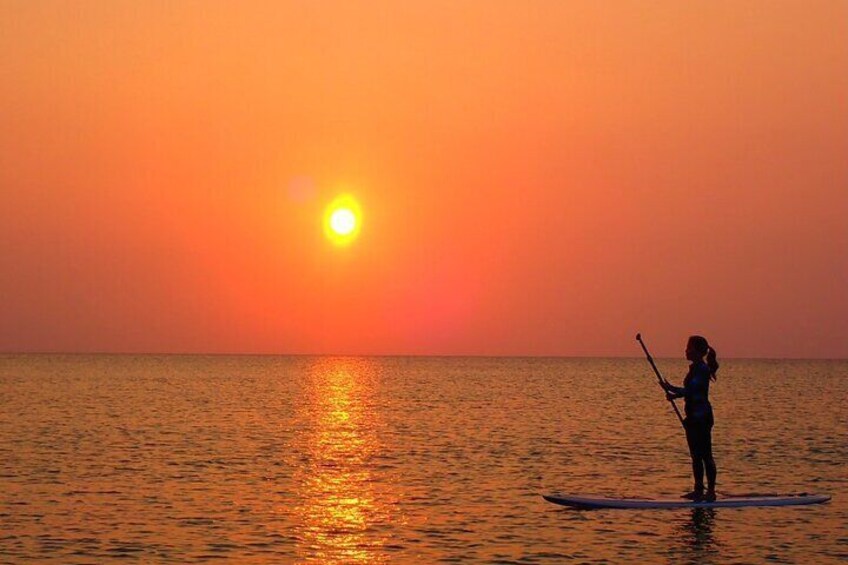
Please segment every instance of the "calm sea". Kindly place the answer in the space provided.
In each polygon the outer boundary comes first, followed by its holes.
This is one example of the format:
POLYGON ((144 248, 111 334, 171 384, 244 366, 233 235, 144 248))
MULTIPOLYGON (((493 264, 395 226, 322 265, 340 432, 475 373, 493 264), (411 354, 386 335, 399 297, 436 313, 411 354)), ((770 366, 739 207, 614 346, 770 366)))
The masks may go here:
MULTIPOLYGON (((725 360, 711 393, 717 420, 714 435, 720 492, 830 493, 830 504, 806 507, 698 510, 576 511, 547 504, 539 495, 554 492, 633 496, 676 496, 692 487, 684 434, 643 359, 226 357, 218 356, 6 356, 0 356, 0 563, 189 563, 219 560, 240 563, 623 563, 832 563, 848 561, 848 361, 725 360)), ((659 360, 659 367, 676 383, 685 371, 685 360, 659 360)))

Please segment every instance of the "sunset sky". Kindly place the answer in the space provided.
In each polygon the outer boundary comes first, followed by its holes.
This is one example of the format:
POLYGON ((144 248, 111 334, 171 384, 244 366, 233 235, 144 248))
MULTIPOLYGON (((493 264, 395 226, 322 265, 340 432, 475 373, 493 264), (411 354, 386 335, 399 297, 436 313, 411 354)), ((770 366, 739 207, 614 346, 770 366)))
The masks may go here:
POLYGON ((706 334, 722 357, 848 357, 848 1, 356 1, 180 2, 3 0, 0 14, 0 351, 544 355, 641 355, 634 333, 640 331, 656 355, 681 356, 689 333, 706 334), (347 193, 360 205, 358 233, 349 245, 334 245, 323 225, 329 202, 347 193))

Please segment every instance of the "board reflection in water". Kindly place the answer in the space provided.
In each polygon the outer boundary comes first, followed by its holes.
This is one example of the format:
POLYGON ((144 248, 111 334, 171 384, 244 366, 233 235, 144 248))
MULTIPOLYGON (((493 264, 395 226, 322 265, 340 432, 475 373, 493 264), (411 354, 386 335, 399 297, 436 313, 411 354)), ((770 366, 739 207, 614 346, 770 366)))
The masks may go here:
POLYGON ((708 508, 693 508, 691 512, 690 519, 682 524, 679 538, 683 541, 685 546, 682 553, 686 554, 692 563, 713 563, 718 556, 718 550, 713 532, 716 516, 716 510, 708 508))

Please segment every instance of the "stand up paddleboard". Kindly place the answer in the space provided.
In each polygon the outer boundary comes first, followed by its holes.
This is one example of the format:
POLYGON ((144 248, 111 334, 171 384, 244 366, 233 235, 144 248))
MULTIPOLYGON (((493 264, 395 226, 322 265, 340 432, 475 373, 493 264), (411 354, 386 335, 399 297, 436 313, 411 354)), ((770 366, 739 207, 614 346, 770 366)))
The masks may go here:
POLYGON ((610 498, 606 497, 580 496, 557 494, 543 495, 544 500, 559 505, 585 509, 613 508, 618 509, 695 508, 752 507, 807 505, 825 503, 831 499, 830 495, 803 494, 798 495, 734 496, 722 498, 710 502, 675 499, 610 498))

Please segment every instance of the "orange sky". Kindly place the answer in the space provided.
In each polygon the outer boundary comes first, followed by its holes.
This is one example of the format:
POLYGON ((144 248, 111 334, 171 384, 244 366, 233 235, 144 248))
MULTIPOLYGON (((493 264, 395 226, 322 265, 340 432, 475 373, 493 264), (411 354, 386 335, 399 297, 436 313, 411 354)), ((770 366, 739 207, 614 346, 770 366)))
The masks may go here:
POLYGON ((0 7, 0 351, 233 352, 393 354, 640 355, 634 336, 640 330, 656 355, 681 355, 688 333, 704 333, 722 356, 848 357, 848 2, 445 1, 185 2, 7 0, 0 7), (362 232, 346 249, 330 246, 321 229, 324 206, 343 190, 356 194, 363 211, 362 232))

